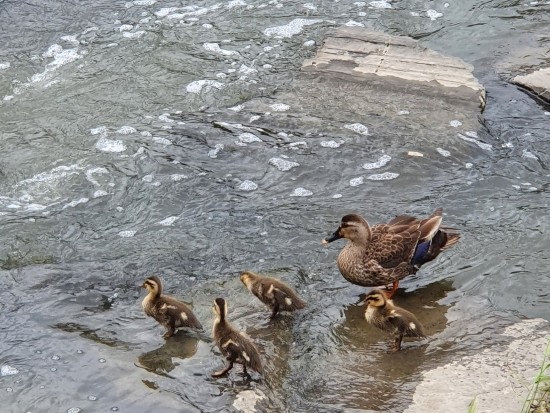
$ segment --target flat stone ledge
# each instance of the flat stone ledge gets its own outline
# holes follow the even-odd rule
[[[326,38],[314,57],[305,61],[302,66],[302,72],[351,77],[355,81],[368,82],[375,84],[383,81],[385,87],[396,83],[402,88],[412,84],[414,87],[406,90],[410,93],[424,93],[430,95],[438,94],[454,99],[473,103],[483,109],[485,105],[485,90],[472,73],[474,67],[455,57],[449,57],[421,46],[417,40],[408,37],[391,35],[358,27],[343,27],[335,30]]]
[[[550,101],[550,68],[544,68],[531,73],[526,75],[519,75],[512,79],[514,83],[529,89],[539,96],[547,101]]]

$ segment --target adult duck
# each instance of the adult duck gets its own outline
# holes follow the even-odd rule
[[[356,214],[345,215],[342,219],[339,228],[329,237],[323,240],[324,245],[342,238],[346,238],[350,241],[340,252],[337,259],[338,268],[345,279],[354,284],[369,287],[373,287],[394,284],[388,295],[389,299],[398,288],[400,280],[408,275],[416,273],[422,265],[434,259],[443,251],[449,248],[458,242],[460,236],[455,229],[442,226],[442,208],[437,208],[428,218],[420,219],[407,215],[398,216],[387,223],[371,226],[364,218]]]

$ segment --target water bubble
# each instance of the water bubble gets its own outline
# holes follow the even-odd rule
[[[97,396],[93,395],[89,395],[88,398],[88,400],[92,401],[96,401],[97,400]]]
[[[101,358],[97,360],[101,363],[105,363],[107,361],[105,360],[107,359]]]
[[[56,367],[52,367],[51,369],[50,367],[50,371],[54,372],[58,370],[57,369]]]
[[[128,230],[124,231],[121,231],[117,234],[121,237],[125,238],[129,237],[133,237],[136,233],[138,231],[132,230]]]
[[[350,186],[354,187],[360,185],[364,183],[364,179],[361,175],[361,177],[354,178],[350,180]]]
[[[83,354],[85,352],[82,350],[77,350],[78,355],[79,354]]]
[[[60,356],[59,355],[55,355],[50,358],[53,360],[59,360],[60,358]]]
[[[329,140],[331,141],[321,141],[320,144],[322,147],[331,148],[337,148],[341,146],[341,143],[339,143],[333,140]]]
[[[337,199],[342,198],[343,195],[338,193],[339,194],[335,194],[331,197],[334,199]]]
[[[270,105],[270,107],[272,110],[277,112],[286,111],[290,109],[290,106],[286,104],[280,103],[277,103]]]
[[[287,161],[281,158],[271,158],[267,163],[274,166],[281,171],[287,171],[295,167],[297,167],[301,165],[297,162]]]
[[[310,196],[314,193],[313,192],[304,188],[300,187],[298,188],[297,188],[292,192],[290,196],[297,197],[305,197]]]
[[[386,165],[391,160],[391,156],[387,155],[382,155],[379,159],[378,161],[371,163],[366,163],[361,167],[364,169],[370,170],[371,169],[377,169],[382,167]]]
[[[9,366],[10,365],[3,365],[0,370],[0,376],[4,377],[5,376],[15,375],[19,373],[19,371],[17,368]]]
[[[44,389],[46,387],[44,385],[40,385],[39,387],[40,389]]]
[[[442,13],[436,11],[436,10],[431,9],[426,11],[426,15],[433,21],[440,17],[444,16],[443,15]]]
[[[167,226],[171,226],[178,218],[177,216],[170,216],[161,221],[158,222],[159,225]]]
[[[119,411],[119,408],[115,406],[114,405],[111,409],[111,411]]]
[[[451,153],[448,151],[438,147],[437,149],[436,147],[436,151],[440,154],[445,157],[447,157],[451,156]]]
[[[368,127],[360,123],[355,123],[353,124],[348,124],[344,125],[344,128],[351,130],[355,132],[366,136],[370,134],[369,133]]]
[[[468,169],[471,169],[473,166],[473,164],[471,163],[465,163],[465,167]]]
[[[397,178],[399,175],[398,173],[386,172],[381,174],[377,174],[369,175],[367,178],[367,179],[372,180],[389,180]]]
[[[253,191],[257,189],[258,187],[258,185],[252,181],[248,180],[243,180],[238,187],[239,190],[246,191]]]
[[[73,408],[69,408],[66,413],[80,413],[81,411],[82,410],[78,407],[71,407]]]
[[[121,140],[112,140],[104,138],[100,138],[96,143],[95,148],[101,151],[108,152],[122,152],[126,150],[126,146],[124,144]]]
[[[10,387],[9,387],[7,388],[6,389],[7,392],[11,392],[14,390]]]
[[[450,126],[455,127],[455,128],[461,126],[462,124],[463,123],[458,120],[454,120],[450,121]]]
[[[36,350],[36,354],[40,354],[43,352],[40,350]]]

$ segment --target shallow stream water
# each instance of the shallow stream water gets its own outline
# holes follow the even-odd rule
[[[402,1],[382,2],[320,1],[316,2],[235,0],[230,2],[84,1],[0,1],[0,312],[1,412],[220,412],[236,410],[305,412],[402,411],[409,403],[422,371],[492,345],[503,328],[523,318],[550,318],[548,263],[550,108],[510,83],[510,77],[528,67],[548,63],[550,3],[511,1]],[[293,117],[295,107],[274,97],[288,95],[303,60],[312,56],[329,30],[347,23],[420,39],[423,45],[467,61],[487,91],[487,108],[478,118],[440,122],[436,119],[408,120],[408,102],[395,102],[387,111],[398,115],[403,128],[383,114],[366,114],[367,137],[350,111],[320,110],[309,120]],[[416,313],[426,326],[429,339],[406,343],[403,353],[386,354],[387,336],[365,324],[359,302],[366,289],[346,283],[334,263],[342,241],[323,249],[320,240],[337,228],[341,216],[355,210],[375,224],[401,214],[427,215],[439,205],[445,209],[444,223],[462,230],[462,242],[402,284],[395,302]],[[263,380],[247,382],[235,372],[227,378],[212,380],[210,373],[224,362],[208,337],[213,315],[212,302],[218,295],[228,299],[230,319],[258,343],[268,371]],[[162,328],[142,313],[137,285],[151,273],[163,277],[167,292],[189,302],[207,330],[203,336],[181,333],[165,343]],[[237,276],[244,268],[276,276],[293,285],[310,305],[302,312],[269,322],[267,309],[247,293]],[[270,110],[247,112],[247,102],[263,98]],[[424,153],[424,158],[403,157],[403,148]],[[457,139],[457,132],[484,144]],[[330,99],[311,90],[312,99]]]

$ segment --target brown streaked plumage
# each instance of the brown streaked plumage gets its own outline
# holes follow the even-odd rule
[[[436,258],[440,252],[449,248],[459,241],[460,236],[457,231],[452,228],[441,226],[442,218],[442,208],[437,208],[427,219],[419,219],[406,215],[398,216],[386,224],[379,224],[371,227],[366,220],[359,215],[351,214],[344,216],[338,229],[333,235],[322,241],[326,244],[341,238],[347,238],[351,241],[340,251],[337,261],[339,269],[344,278],[354,284],[370,287],[374,287],[393,283],[393,290],[388,294],[390,298],[397,289],[400,280],[408,275],[416,273],[422,265]]]
[[[293,289],[281,281],[274,278],[265,276],[250,271],[246,271],[241,274],[240,279],[250,292],[252,292],[256,297],[270,308],[272,312],[271,318],[274,318],[279,311],[293,311],[305,308],[306,304]]]
[[[395,306],[391,300],[387,299],[386,294],[378,289],[370,291],[363,303],[366,303],[365,318],[367,322],[396,336],[391,351],[400,351],[403,337],[411,337],[424,338],[425,335],[423,327],[414,314],[402,308]]]
[[[247,367],[263,375],[263,369],[261,359],[258,351],[252,340],[247,337],[244,333],[238,331],[227,319],[227,302],[222,298],[215,298],[213,309],[216,316],[214,321],[212,334],[217,345],[223,356],[227,359],[228,365],[223,369],[216,372],[212,373],[212,377],[220,377],[226,374],[233,368],[233,364],[236,363],[243,365],[243,373],[248,376]]]
[[[163,294],[163,287],[162,282],[158,276],[151,276],[146,279],[142,285],[148,292],[147,296],[143,299],[142,304],[145,313],[154,319],[166,328],[166,333],[162,336],[166,339],[174,335],[177,328],[186,327],[198,329],[202,329],[202,326],[189,307],[185,304],[170,296]]]

